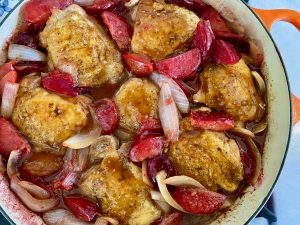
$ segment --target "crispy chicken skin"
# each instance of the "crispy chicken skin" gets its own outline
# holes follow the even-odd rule
[[[194,30],[195,30],[199,19],[197,15],[190,11],[172,4],[166,4],[162,1],[145,0],[141,0],[137,9],[137,15],[134,27],[134,32],[131,44],[132,50],[134,52],[149,56],[151,59],[156,60],[162,59],[180,49],[187,42],[192,38]]]
[[[79,86],[84,86],[93,87],[100,86],[105,83],[116,83],[122,78],[123,67],[120,53],[113,42],[109,37],[101,26],[88,17],[83,9],[76,5],[72,5],[64,10],[55,10],[49,19],[45,28],[40,34],[40,44],[48,50],[48,54],[49,66],[52,68],[64,64],[70,65],[76,69],[78,73],[78,82]]]
[[[228,192],[234,192],[238,187],[243,178],[243,167],[241,162],[239,148],[237,144],[233,139],[229,139],[224,133],[205,130],[193,130],[189,124],[189,118],[185,118],[181,123],[181,127],[188,130],[183,131],[178,141],[171,144],[168,154],[179,174],[189,176],[197,180],[210,190],[217,191],[222,190]]]
[[[132,135],[136,133],[139,128],[139,119],[146,117],[150,117],[158,119],[158,108],[159,88],[147,79],[131,78],[125,83],[121,87],[119,91],[115,94],[114,100],[118,108],[120,120],[119,125],[119,130],[121,129],[126,132]]]
[[[161,212],[153,202],[149,194],[149,188],[143,183],[140,169],[132,163],[121,158],[116,151],[112,151],[109,153],[105,154],[103,161],[99,164],[90,168],[82,177],[79,186],[82,194],[95,199],[100,203],[103,212],[118,219],[123,225],[149,225],[161,216]]]
[[[21,88],[13,111],[12,120],[21,133],[28,137],[30,141],[39,146],[48,146],[45,148],[33,148],[37,151],[47,151],[56,154],[62,155],[65,153],[65,149],[61,143],[82,129],[87,123],[87,115],[88,111],[79,103],[79,98],[63,98],[57,95],[48,92],[42,88],[36,87],[30,90],[23,87],[21,82]]]
[[[211,64],[207,65],[200,75],[200,88],[197,94],[193,96],[195,102],[204,103],[208,106],[216,109],[225,111],[236,119],[244,122],[254,120],[259,121],[263,115],[265,109],[265,105],[256,90],[252,78],[251,72],[249,68],[242,58],[237,64],[231,65],[221,65]]]

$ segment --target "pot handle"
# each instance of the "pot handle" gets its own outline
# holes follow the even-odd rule
[[[285,9],[280,9],[268,10],[262,9],[252,8],[254,11],[260,18],[263,22],[267,28],[269,30],[270,30],[273,23],[280,21],[284,21],[288,22],[292,24],[300,31],[300,13],[296,11]],[[296,125],[300,120],[300,99],[292,93],[293,113],[293,125]]]
[[[300,12],[294,11],[295,10],[283,9],[278,9],[268,10],[262,9],[252,8],[254,11],[260,18],[264,23],[268,30],[270,30],[273,23],[280,21],[284,21],[288,22],[292,24],[300,31]]]

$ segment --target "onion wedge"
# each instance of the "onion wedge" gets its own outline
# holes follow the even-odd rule
[[[176,209],[180,211],[185,212],[181,206],[177,203],[171,195],[167,188],[166,184],[164,182],[165,178],[166,180],[167,175],[165,171],[160,171],[156,176],[157,183],[160,191],[165,201],[171,206]]]
[[[41,200],[35,198],[24,188],[19,184],[19,180],[15,175],[11,177],[11,185],[10,183],[11,188],[14,192],[27,207],[31,210],[35,212],[45,212],[56,207],[59,203],[59,199],[53,198],[52,198]]]
[[[138,4],[140,0],[130,0],[126,2],[125,5],[127,8],[133,7],[134,6]]]
[[[74,216],[68,211],[64,209],[56,209],[45,213],[43,216],[44,221],[48,224],[51,225],[89,225],[93,225],[93,223],[85,222],[78,219]]]
[[[74,3],[79,5],[82,6],[90,6],[94,4],[94,0],[74,0]]]
[[[150,79],[162,89],[163,83],[167,83],[170,87],[174,100],[180,112],[185,114],[189,112],[190,108],[189,101],[186,95],[180,87],[175,81],[168,77],[157,73],[153,73],[150,75]]]
[[[160,201],[165,202],[165,199],[163,197],[160,192],[156,191],[150,191],[151,198],[156,201]]]
[[[172,176],[174,177],[170,177],[164,180],[164,183],[168,185],[177,186],[189,186],[201,188],[204,188],[204,186],[200,183],[194,179],[190,177],[186,176]]]
[[[266,89],[265,81],[264,80],[261,75],[257,72],[256,71],[252,71],[251,73],[252,75],[255,79],[258,85],[259,89],[261,95],[264,96]]]
[[[8,59],[12,60],[21,61],[47,61],[47,58],[45,54],[37,50],[31,48],[27,46],[16,44],[10,44],[8,50]]]
[[[172,96],[170,87],[168,83],[163,83],[160,93],[159,106],[159,115],[163,130],[166,137],[168,141],[177,141],[179,137],[179,117],[177,109],[174,100]]]
[[[22,156],[22,152],[18,150],[15,150],[11,152],[8,160],[7,167],[7,174],[10,179],[11,179],[13,175],[18,174],[18,170],[17,169],[18,163]]]
[[[147,172],[147,160],[144,160],[142,163],[142,179],[144,183],[150,187],[152,187],[152,185],[149,179]]]
[[[82,149],[88,147],[93,144],[97,142],[97,138],[99,138],[101,133],[100,129],[98,128],[99,127],[95,128],[91,131],[89,133],[83,134],[77,134],[68,139],[63,142],[63,146],[73,149]]]
[[[172,208],[169,204],[164,201],[160,201],[154,200],[155,202],[160,208],[163,212],[167,214],[168,213],[170,212]]]
[[[262,161],[261,154],[258,148],[254,142],[251,138],[246,138],[246,139],[250,146],[254,157],[255,157],[256,165],[254,174],[251,180],[250,179],[250,183],[253,187],[256,184],[261,173],[262,167]]]
[[[19,185],[25,189],[31,194],[39,199],[46,199],[50,198],[50,193],[44,189],[30,182],[25,181],[21,181],[20,180]]]
[[[4,87],[2,99],[1,110],[1,115],[5,118],[7,119],[11,117],[15,103],[17,96],[17,95],[19,88],[19,84],[15,83],[6,82]]]
[[[239,127],[235,127],[231,129],[228,131],[232,131],[231,132],[239,134],[253,138],[255,138],[255,134],[251,131],[245,128]]]

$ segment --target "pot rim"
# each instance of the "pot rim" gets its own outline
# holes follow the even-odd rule
[[[274,181],[272,186],[270,188],[268,193],[264,198],[261,204],[257,209],[247,221],[246,224],[247,224],[255,218],[257,214],[261,211],[272,194],[275,187],[281,174],[283,168],[286,161],[287,156],[290,143],[292,130],[292,121],[293,117],[292,104],[291,89],[289,80],[286,68],[283,59],[279,50],[271,34],[263,22],[259,17],[254,11],[245,1],[241,0],[242,2],[248,9],[257,19],[263,27],[265,31],[268,35],[272,42],[280,59],[281,64],[283,68],[288,89],[289,96],[290,114],[290,116],[288,138],[284,155],[280,168]],[[7,20],[14,10],[20,6],[25,0],[20,0],[12,9],[3,19],[0,23],[0,28],[6,20]],[[9,216],[3,209],[0,205],[0,212],[8,222],[12,225],[17,225]]]

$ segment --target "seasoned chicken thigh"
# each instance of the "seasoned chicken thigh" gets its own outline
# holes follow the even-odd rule
[[[106,33],[104,29],[86,14],[82,8],[76,5],[72,5],[64,10],[54,10],[52,15],[49,19],[45,28],[40,34],[40,44],[48,50],[48,54],[49,64],[51,68],[56,67],[60,67],[60,65],[65,64],[72,67],[73,70],[77,70],[78,74],[78,85],[81,86],[93,87],[100,86],[105,83],[116,83],[122,78],[123,67],[120,53],[113,42]]]
[[[139,127],[139,122],[142,118],[149,117],[153,118],[158,119],[158,108],[159,88],[147,79],[131,78],[125,83],[121,87],[119,91],[115,94],[114,100],[119,110],[119,114],[120,120],[119,125],[119,129],[131,135],[135,134]]]
[[[214,191],[225,190],[223,191],[231,192],[236,191],[243,178],[243,166],[241,162],[239,148],[237,144],[233,139],[229,139],[224,133],[205,130],[193,130],[191,126],[188,125],[189,118],[185,118],[180,125],[188,130],[183,131],[178,141],[171,144],[168,154],[175,168],[179,174],[189,176],[197,180],[207,188]]]
[[[12,120],[21,133],[28,137],[30,141],[31,141],[38,146],[48,146],[41,148],[34,148],[38,151],[47,151],[56,154],[63,155],[66,149],[62,147],[62,142],[81,130],[87,123],[87,117],[88,111],[79,103],[79,97],[75,98],[63,98],[55,94],[50,93],[41,88],[37,87],[29,89],[21,84],[21,88],[13,111]],[[29,80],[25,78],[23,84],[28,84]]]
[[[265,109],[265,105],[256,90],[252,78],[251,72],[249,68],[245,63],[242,58],[237,64],[232,65],[208,64],[200,75],[200,89],[198,93],[194,95],[194,102],[204,103],[208,106],[216,109],[225,111],[236,119],[244,122],[254,120],[260,120],[263,115]]]
[[[118,155],[117,151],[111,151],[110,154],[106,154],[102,162],[98,165],[94,166],[85,173],[82,177],[79,186],[82,194],[95,199],[100,203],[103,212],[118,219],[123,225],[149,225],[161,216],[161,212],[152,200],[149,194],[149,188],[143,183],[140,169],[132,163],[124,159]]]
[[[172,4],[167,4],[162,1],[145,0],[141,0],[137,9],[137,13],[131,45],[133,51],[142,54],[149,56],[151,59],[156,60],[162,59],[180,49],[191,39],[199,21],[199,19],[197,15],[190,11]]]

